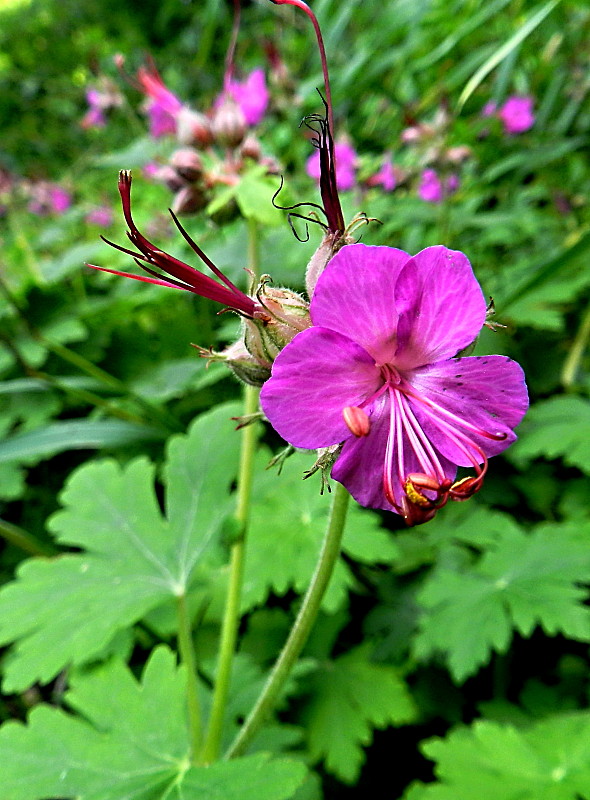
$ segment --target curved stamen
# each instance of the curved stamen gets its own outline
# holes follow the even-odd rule
[[[495,434],[477,427],[454,414],[432,400],[416,392],[406,383],[401,389],[407,396],[411,397],[429,408],[436,411],[450,419],[454,422],[480,436],[497,441],[501,441],[507,438],[507,433]]]
[[[418,437],[422,446],[420,449],[424,448],[428,452],[424,456],[425,461],[420,458],[418,458],[425,474],[429,475],[435,473],[439,483],[442,483],[446,478],[445,474],[435,450],[423,430],[413,412],[405,396],[398,391],[400,407],[403,411],[408,422],[407,430],[411,429],[413,434]],[[415,447],[414,449],[418,457],[418,453]],[[429,466],[425,466],[425,462]]]

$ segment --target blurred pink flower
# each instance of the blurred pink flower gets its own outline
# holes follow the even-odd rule
[[[255,126],[262,120],[268,106],[269,98],[265,75],[262,68],[255,68],[244,81],[229,80],[224,93],[233,98],[241,110],[248,126]],[[218,100],[219,103],[223,98],[223,93]]]
[[[167,88],[154,65],[147,67],[140,67],[137,73],[137,79],[140,89],[148,99],[146,107],[150,125],[150,133],[153,138],[159,138],[165,135],[176,133],[178,115],[184,106],[181,100]]]
[[[459,187],[460,182],[458,177],[455,173],[450,175],[445,179],[440,177],[435,169],[427,169],[423,171],[418,188],[418,195],[423,201],[431,203],[441,203],[445,197],[455,192]]]
[[[497,109],[497,104],[493,101],[488,101],[484,106],[480,114],[484,117],[489,117],[494,115]]]
[[[357,156],[356,152],[352,146],[346,141],[341,141],[334,144],[335,158],[335,164],[337,187],[340,191],[346,191],[353,188],[356,180],[355,175]],[[306,171],[309,176],[319,181],[321,172],[320,165],[320,152],[318,150],[309,157],[306,163]]]
[[[510,135],[523,133],[531,128],[535,122],[535,118],[533,112],[533,98],[529,96],[512,96],[499,108],[498,115],[503,124],[505,133]]]
[[[45,181],[41,181],[32,185],[30,189],[31,199],[28,206],[29,211],[34,214],[41,216],[52,214],[60,214],[69,209],[72,203],[72,199],[70,193],[65,189],[57,184],[50,183]]]
[[[100,128],[106,126],[106,119],[104,113],[104,108],[101,93],[95,89],[89,89],[86,93],[86,98],[89,108],[79,124],[85,129],[94,128]]]
[[[394,167],[392,163],[389,155],[386,155],[380,170],[367,180],[367,186],[375,186],[380,185],[384,191],[389,192],[393,191],[397,184],[397,178]]]
[[[100,227],[110,227],[113,221],[113,213],[110,207],[106,206],[97,206],[88,213],[85,218],[87,223],[96,225]]]

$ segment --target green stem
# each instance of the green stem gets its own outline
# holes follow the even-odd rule
[[[566,389],[570,389],[574,383],[579,366],[590,339],[590,307],[589,305],[583,317],[581,325],[562,369],[561,380],[562,384]]]
[[[190,740],[190,755],[192,763],[196,763],[196,755],[199,751],[201,740],[201,720],[196,662],[192,633],[192,628],[187,605],[186,594],[177,595],[178,644],[181,661],[186,670],[187,692],[187,700]]]
[[[338,559],[350,496],[342,484],[336,484],[329,523],[316,569],[293,628],[256,704],[239,734],[224,757],[230,758],[240,755],[244,752],[274,707],[282,689],[306,642],[319,612],[323,597]]]
[[[39,541],[36,537],[20,528],[7,521],[0,519],[0,536],[9,543],[34,556],[38,556],[47,557],[55,555],[57,552],[50,544]]]
[[[217,759],[220,752],[224,718],[229,693],[232,665],[237,642],[244,568],[246,535],[250,514],[254,461],[259,428],[258,424],[248,424],[241,431],[241,446],[235,518],[237,524],[236,537],[231,547],[228,593],[222,625],[219,657],[209,726],[203,749],[200,755],[200,762],[206,764],[210,763]],[[256,222],[248,219],[248,265],[255,283],[258,270],[259,255],[258,244],[258,232]],[[246,386],[244,392],[244,417],[253,414],[258,410],[259,400],[259,388],[252,386]]]

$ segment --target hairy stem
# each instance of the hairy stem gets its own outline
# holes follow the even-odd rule
[[[234,653],[236,649],[237,637],[240,618],[240,607],[244,568],[246,535],[250,514],[254,459],[259,428],[258,424],[248,424],[241,431],[241,446],[235,519],[237,523],[236,538],[231,547],[229,584],[221,635],[220,650],[209,727],[199,762],[207,764],[218,758],[220,752],[224,718],[229,690]],[[259,261],[257,224],[249,219],[248,226],[248,264],[254,278],[257,274]],[[244,416],[255,414],[258,409],[259,399],[259,388],[247,385],[244,390]]]
[[[350,496],[345,488],[340,484],[336,484],[330,517],[319,560],[314,574],[291,632],[279,657],[273,668],[258,700],[239,734],[224,757],[231,758],[240,755],[244,752],[276,704],[282,689],[306,642],[319,612],[324,595],[338,559]]]

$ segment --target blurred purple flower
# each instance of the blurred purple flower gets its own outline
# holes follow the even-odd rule
[[[386,155],[380,170],[367,180],[367,185],[372,186],[380,185],[386,193],[394,190],[397,184],[397,178],[393,164],[389,155]]]
[[[484,106],[481,112],[481,115],[486,118],[492,116],[496,113],[497,108],[497,104],[493,101],[488,101]]]
[[[113,212],[111,208],[107,206],[97,206],[88,213],[85,218],[87,223],[103,227],[110,227],[113,221]]]
[[[535,118],[533,112],[533,98],[529,96],[512,96],[499,108],[498,115],[503,124],[505,133],[511,135],[523,133],[531,128],[535,122]]]
[[[280,435],[296,447],[311,449],[343,446],[332,469],[332,477],[344,485],[360,504],[401,514],[409,526],[428,521],[448,500],[464,501],[481,488],[489,457],[498,454],[516,439],[514,432],[529,404],[521,366],[505,356],[455,357],[477,337],[486,318],[486,302],[465,254],[440,246],[430,247],[412,257],[399,249],[352,244],[337,252],[319,277],[310,308],[313,326],[297,335],[276,357],[270,378],[261,389],[262,410]],[[476,475],[456,480],[457,466],[471,467]]]
[[[103,128],[106,124],[106,119],[103,108],[102,95],[97,89],[89,89],[86,93],[86,98],[89,108],[79,124],[85,129],[94,128]]]
[[[224,94],[229,95],[236,102],[243,114],[248,126],[256,126],[262,119],[267,109],[269,101],[269,94],[266,84],[265,74],[263,68],[255,68],[244,81],[229,80],[224,91],[217,102],[222,102]]]
[[[148,99],[146,109],[149,119],[150,133],[153,138],[160,138],[165,135],[176,133],[178,116],[184,106],[180,99],[166,87],[155,66],[152,64],[148,67],[140,67],[137,73],[137,79],[140,89]]]
[[[346,191],[351,189],[355,186],[356,178],[355,174],[356,168],[357,154],[353,147],[346,141],[335,142],[334,149],[337,190]],[[319,182],[321,175],[320,152],[318,150],[309,157],[306,163],[306,171],[308,175]]]
[[[28,206],[30,212],[39,216],[43,216],[51,214],[58,215],[68,210],[73,202],[70,193],[65,189],[57,184],[41,181],[32,185],[30,189],[31,199]]]
[[[423,171],[418,188],[418,195],[423,201],[431,203],[441,203],[445,197],[455,192],[459,188],[460,182],[458,176],[454,174],[449,175],[446,179],[440,177],[434,169],[427,169]]]

